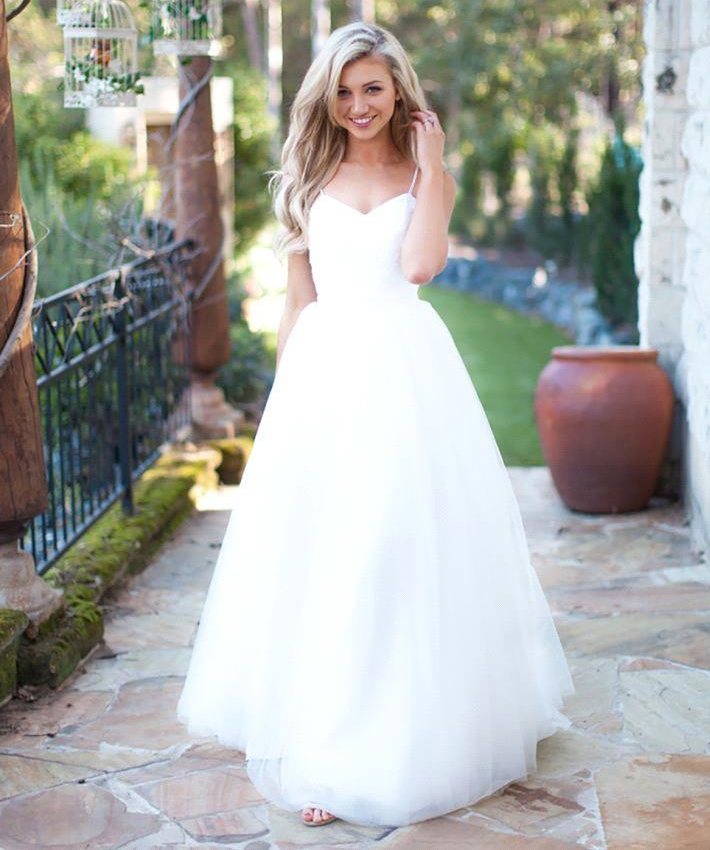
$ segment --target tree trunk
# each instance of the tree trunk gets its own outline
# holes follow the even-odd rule
[[[312,14],[311,19],[311,49],[312,57],[315,57],[330,34],[331,28],[331,21],[330,0],[312,0],[311,7]]]
[[[198,289],[192,305],[190,366],[195,373],[211,374],[230,359],[231,348],[228,306],[223,263],[223,229],[221,220],[209,82],[202,87],[179,119],[176,141],[177,238],[191,237],[197,244],[200,254],[192,261],[192,286]],[[193,56],[188,64],[179,66],[181,105],[193,89],[211,73],[211,59],[206,56]]]
[[[35,628],[63,604],[61,592],[45,584],[36,574],[32,554],[18,548],[28,520],[43,512],[47,506],[47,486],[40,426],[39,403],[36,381],[31,321],[28,316],[11,349],[6,349],[7,340],[13,333],[24,298],[31,298],[30,273],[36,270],[35,258],[26,256],[28,249],[32,247],[25,224],[20,193],[8,55],[8,42],[4,0],[0,0],[0,350],[10,357],[0,375],[0,607],[25,611]]]
[[[0,378],[0,541],[17,540],[22,534],[22,526],[31,518],[43,512],[47,505],[47,492],[35,371],[31,321],[27,321],[15,346],[9,364]],[[27,250],[28,236],[24,228],[14,129],[4,0],[0,0],[0,350],[2,350],[15,325],[25,291],[27,270],[30,260],[23,256]]]
[[[247,44],[247,49],[250,65],[261,72],[265,71],[264,53],[258,25],[258,0],[242,0],[241,9]]]
[[[223,392],[214,382],[218,368],[229,361],[231,352],[230,323],[226,285],[224,276],[223,237],[209,81],[213,67],[208,56],[193,56],[188,64],[180,66],[180,101],[182,113],[177,118],[176,151],[176,175],[177,237],[189,237],[196,242],[199,254],[191,263],[191,281],[193,289],[190,341],[191,393],[191,420],[193,439],[233,437],[240,431],[245,415],[226,403]]]
[[[351,13],[352,21],[362,21],[366,23],[375,23],[375,0],[351,0],[352,15]]]
[[[283,52],[282,27],[282,10],[280,0],[267,0],[268,77],[268,111],[275,123],[275,131],[271,139],[271,157],[274,162],[279,162],[282,143],[282,123],[281,118],[282,96],[282,74]]]

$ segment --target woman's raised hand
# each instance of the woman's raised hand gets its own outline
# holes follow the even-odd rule
[[[411,111],[414,120],[410,126],[416,134],[417,160],[422,171],[441,169],[443,165],[445,135],[436,113],[432,111]]]

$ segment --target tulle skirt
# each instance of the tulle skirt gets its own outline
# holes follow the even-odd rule
[[[289,811],[315,804],[354,824],[398,826],[430,818],[475,802],[536,769],[536,742],[571,723],[561,712],[563,696],[575,690],[550,611],[530,559],[516,499],[485,414],[449,330],[428,302],[417,299],[311,303],[301,312],[287,340],[224,537],[198,630],[177,714],[193,734],[210,735],[246,754],[248,777],[263,796]]]

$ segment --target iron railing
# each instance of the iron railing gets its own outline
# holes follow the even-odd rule
[[[119,498],[125,513],[133,513],[132,483],[159,457],[161,445],[190,423],[189,376],[189,293],[186,267],[192,249],[188,241],[168,244],[149,256],[93,278],[33,304],[35,358],[48,489],[48,508],[30,521],[20,547],[31,549],[38,573],[43,573]]]

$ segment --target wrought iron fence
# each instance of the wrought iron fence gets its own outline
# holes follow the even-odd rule
[[[103,274],[38,302],[33,307],[35,358],[48,489],[48,510],[31,520],[20,547],[31,548],[39,574],[46,570],[119,498],[126,513],[133,513],[132,483],[157,459],[162,444],[188,425],[190,416],[189,379],[189,292],[186,269],[192,247],[188,241],[167,245],[145,258]]]

